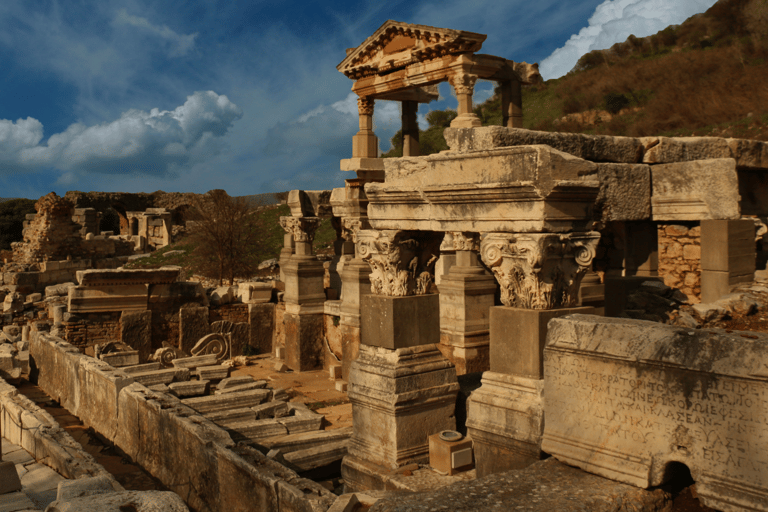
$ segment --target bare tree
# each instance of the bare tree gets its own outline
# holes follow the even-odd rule
[[[191,236],[196,246],[193,259],[197,272],[209,278],[217,279],[220,286],[226,278],[232,286],[236,277],[251,277],[257,269],[259,260],[260,232],[258,220],[253,205],[244,197],[231,197],[223,189],[212,190],[196,199],[190,212]]]

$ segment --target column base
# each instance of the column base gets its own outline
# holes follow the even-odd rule
[[[422,463],[429,461],[429,446],[428,437],[443,430],[455,430],[455,401],[459,389],[455,368],[432,344],[393,350],[360,344],[358,359],[351,365],[348,393],[353,409],[353,432],[348,449],[349,455],[373,464],[393,469],[412,462]]]
[[[491,372],[485,372],[482,379],[482,386],[471,394],[467,404],[468,411],[467,432],[474,442],[474,452],[478,477],[514,469],[522,469],[539,460],[545,458],[545,454],[540,450],[544,427],[544,410],[543,395],[544,381]]]
[[[476,114],[472,113],[468,113],[464,114],[460,114],[450,122],[450,128],[469,128],[480,127],[482,126],[482,122]]]

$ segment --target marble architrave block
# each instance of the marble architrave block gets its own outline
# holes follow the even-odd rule
[[[349,448],[349,454],[354,457],[391,470],[410,462],[427,462],[429,455],[429,436],[444,430],[455,430],[455,401],[459,388],[455,368],[439,351],[434,344],[392,350],[361,344],[357,360],[352,363],[349,379],[348,395],[352,403],[354,429]]]
[[[740,218],[738,175],[736,171],[736,160],[729,158],[722,158],[655,165],[651,167],[652,193],[651,197],[652,221],[684,221],[708,219],[723,220]]]
[[[723,511],[768,510],[768,453],[765,448],[768,437],[768,373],[765,363],[768,358],[768,334],[731,333],[718,329],[695,330],[638,320],[574,315],[550,321],[544,364],[544,382],[546,423],[541,449],[562,461],[598,475],[644,488],[661,485],[671,477],[678,463],[687,466],[695,482],[699,499],[705,505]]]
[[[68,312],[73,313],[107,312],[116,311],[142,311],[147,310],[149,297],[147,284],[129,284],[127,285],[95,286],[77,286],[69,288],[68,303]]]

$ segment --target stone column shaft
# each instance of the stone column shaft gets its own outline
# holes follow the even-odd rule
[[[374,100],[366,97],[362,97],[358,99],[359,122],[359,131],[353,138],[353,158],[378,158],[378,139],[373,131],[373,122]]]
[[[521,83],[515,80],[501,82],[501,108],[503,117],[502,122],[502,126],[513,128],[523,128],[522,93]]]
[[[417,119],[418,103],[415,101],[402,101],[402,126],[403,148],[403,156],[419,156],[420,152],[419,143],[419,129]]]
[[[465,128],[478,127],[482,125],[481,121],[475,113],[474,115],[472,101],[474,86],[478,76],[461,71],[458,71],[448,79],[454,90],[458,102],[457,111],[458,115],[451,123],[451,127],[456,128]]]

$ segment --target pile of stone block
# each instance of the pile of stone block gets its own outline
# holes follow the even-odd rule
[[[14,325],[4,326],[0,334],[0,377],[12,383],[18,382],[22,376],[29,374],[29,354],[28,327],[21,328]]]

